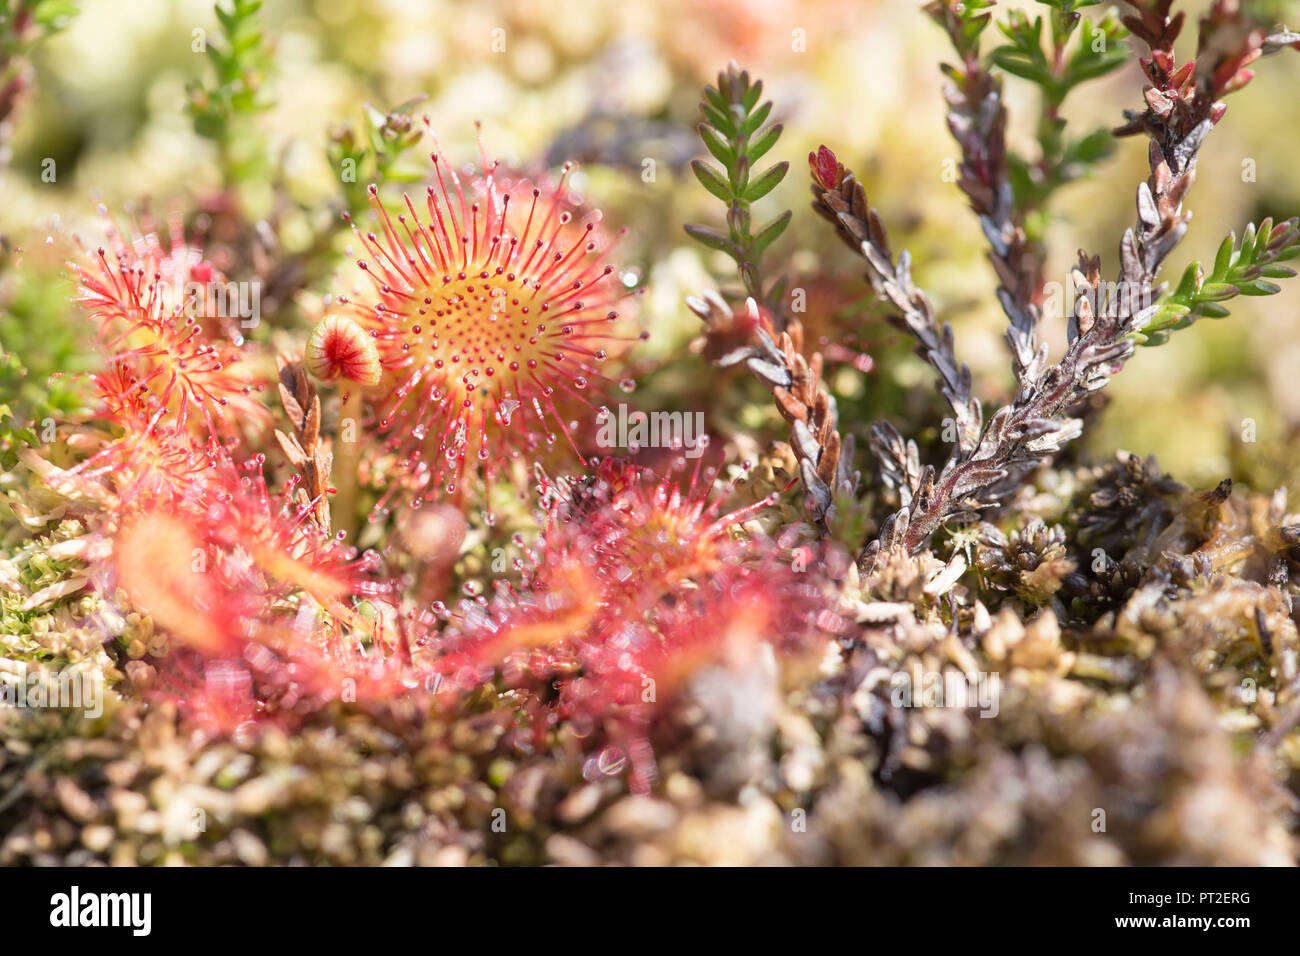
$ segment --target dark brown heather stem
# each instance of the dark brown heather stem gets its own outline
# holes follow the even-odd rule
[[[999,281],[998,300],[1009,321],[1005,339],[1011,352],[1016,380],[1022,390],[1033,387],[1047,365],[1046,348],[1038,345],[1038,326],[1042,315],[1038,300],[1042,284],[1043,254],[1028,239],[1021,222],[1009,176],[1006,141],[1007,116],[999,80],[982,67],[976,51],[966,52],[961,70],[949,72],[942,91],[948,105],[947,124],[962,153],[958,186],[967,197],[990,247],[989,258]],[[958,28],[955,23],[949,25],[949,32]]]
[[[894,263],[887,236],[877,212],[869,207],[864,188],[852,172],[844,167],[826,147],[809,157],[813,175],[813,209],[836,225],[846,243],[868,261],[873,288],[896,309],[887,320],[917,340],[916,353],[937,372],[936,386],[950,408],[957,429],[953,460],[962,460],[974,450],[981,430],[981,407],[971,394],[970,370],[956,359],[951,325],[939,325],[927,296],[911,282],[909,253],[903,249]]]

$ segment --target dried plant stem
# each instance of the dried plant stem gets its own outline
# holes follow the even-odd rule
[[[360,447],[359,434],[362,409],[362,389],[356,385],[346,384],[342,390],[335,453],[336,467],[334,510],[338,529],[345,533],[345,540],[352,541],[356,533],[356,516],[359,478]],[[344,433],[350,428],[350,436]]]
[[[295,497],[321,531],[327,534],[331,528],[331,514],[328,493],[333,457],[320,440],[321,403],[310,382],[302,363],[280,357],[277,362],[279,373],[279,392],[282,404],[293,427],[292,435],[276,430],[275,435],[289,462],[298,471],[299,483]]]
[[[1006,335],[1018,384],[1031,387],[1048,364],[1046,347],[1038,344],[1038,327],[1041,317],[1039,301],[1043,284],[1043,251],[1027,239],[1009,177],[1006,137],[1007,116],[999,81],[982,66],[976,53],[968,53],[959,79],[949,79],[942,90],[949,107],[947,125],[963,153],[958,186],[967,197],[990,247],[989,258],[999,281],[997,297],[1009,323]],[[1045,122],[1053,119],[1054,107],[1044,102]]]
[[[994,413],[972,455],[952,458],[936,479],[924,474],[909,505],[886,522],[879,540],[866,547],[899,544],[909,550],[920,549],[947,516],[993,505],[1082,432],[1082,423],[1066,414],[1092,392],[1104,387],[1135,351],[1132,336],[1155,310],[1153,287],[1164,259],[1185,233],[1188,216],[1180,204],[1194,177],[1196,153],[1211,125],[1208,120],[1165,149],[1153,139],[1151,150],[1152,178],[1138,189],[1138,224],[1126,232],[1121,244],[1120,295],[1103,302],[1099,259],[1082,256],[1074,275],[1077,296],[1066,355],[1031,382],[1022,381],[1017,400]]]
[[[1119,281],[1110,295],[1101,280],[1099,259],[1081,254],[1073,278],[1077,295],[1065,355],[1049,368],[1046,349],[1035,341],[1038,313],[1024,279],[1032,273],[1023,234],[1016,231],[1014,208],[998,204],[1006,185],[998,177],[1005,121],[996,88],[975,61],[966,89],[955,90],[955,132],[969,166],[964,186],[994,248],[994,264],[1002,284],[999,297],[1012,323],[1009,335],[1019,387],[1014,401],[998,409],[981,430],[979,405],[969,394],[969,372],[957,364],[948,327],[941,334],[926,297],[911,285],[906,252],[893,265],[884,228],[855,177],[825,148],[811,158],[815,208],[838,226],[842,237],[871,265],[874,286],[899,310],[894,322],[919,340],[918,353],[939,372],[939,389],[958,418],[957,447],[941,471],[919,465],[916,447],[885,422],[872,427],[872,448],[881,460],[883,481],[897,490],[902,507],[883,522],[877,539],[865,542],[860,558],[866,563],[882,548],[920,549],[947,518],[996,505],[1082,431],[1082,423],[1068,414],[1091,393],[1103,388],[1134,352],[1136,337],[1158,311],[1157,277],[1166,258],[1185,233],[1190,216],[1181,205],[1193,181],[1199,148],[1225,109],[1219,98],[1249,82],[1248,64],[1269,46],[1268,38],[1238,15],[1235,5],[1215,5],[1201,25],[1201,47],[1215,50],[1176,70],[1172,50],[1183,16],[1169,17],[1167,0],[1134,4],[1143,13],[1124,22],[1151,47],[1152,59],[1142,62],[1152,85],[1145,90],[1146,111],[1128,114],[1129,122],[1119,133],[1146,132],[1150,138],[1150,177],[1137,190],[1137,223],[1121,238]]]
[[[1075,278],[1079,296],[1070,345],[1062,360],[1022,387],[1016,401],[999,409],[982,431],[980,404],[971,396],[969,371],[956,363],[949,325],[940,336],[928,299],[911,284],[906,252],[892,265],[884,228],[853,174],[825,150],[813,162],[815,207],[838,225],[842,235],[870,264],[876,286],[898,310],[894,323],[912,334],[919,342],[918,354],[939,372],[939,389],[953,409],[959,428],[954,453],[937,477],[933,466],[919,467],[914,442],[904,442],[893,427],[883,422],[873,427],[872,448],[882,460],[882,477],[898,491],[903,507],[884,521],[878,538],[863,547],[864,560],[886,545],[918,550],[947,516],[992,505],[1082,431],[1080,422],[1065,414],[1090,392],[1103,387],[1135,349],[1130,335],[1154,309],[1154,305],[1134,312],[1128,296],[1098,311],[1090,306],[1100,285],[1097,260],[1084,260]],[[1187,163],[1175,183],[1162,173],[1159,205],[1145,184],[1139,191],[1139,225],[1148,255],[1139,258],[1133,230],[1128,231],[1122,249],[1125,278],[1149,289],[1162,260],[1186,228],[1177,203],[1192,178]],[[1148,222],[1158,208],[1168,215]]]
[[[746,302],[747,317],[754,330],[749,340],[714,361],[721,368],[744,362],[749,370],[772,392],[781,416],[791,425],[790,444],[798,461],[805,494],[805,510],[822,535],[828,534],[832,518],[834,496],[855,492],[861,475],[852,470],[854,446],[852,435],[842,436],[838,430],[836,403],[822,383],[822,356],[815,352],[809,361],[802,354],[802,326],[796,321],[777,337],[762,323],[757,303],[751,297]],[[719,294],[710,291],[687,299],[688,306],[706,325],[706,336],[717,335],[735,324],[732,309]]]
[[[972,397],[970,370],[956,360],[951,325],[939,325],[927,296],[913,284],[910,272],[910,255],[903,249],[894,263],[886,232],[878,215],[868,204],[864,188],[853,173],[837,161],[833,153],[824,147],[810,158],[813,180],[814,209],[837,226],[844,241],[866,260],[871,269],[870,280],[881,296],[896,308],[888,321],[917,340],[917,354],[938,373],[937,388],[949,405],[956,427],[954,456],[962,457],[972,450],[980,435],[981,405]]]

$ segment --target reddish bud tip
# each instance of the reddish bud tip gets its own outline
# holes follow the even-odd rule
[[[368,334],[352,319],[338,315],[328,315],[313,330],[306,345],[305,360],[306,368],[321,381],[332,381],[340,378],[365,386],[373,386],[379,382],[382,372],[382,367],[377,348]]]
[[[813,178],[824,189],[828,191],[838,188],[840,179],[840,166],[834,153],[823,144],[817,152],[809,154],[809,162]]]

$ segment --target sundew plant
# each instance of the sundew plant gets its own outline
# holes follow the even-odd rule
[[[1295,864],[1300,845],[1300,516],[1286,488],[1297,476],[1299,326],[1293,262],[1300,257],[1300,132],[1289,105],[1300,71],[1286,3],[1073,0],[698,5],[659,0],[635,19],[574,10],[563,27],[524,4],[444,4],[427,16],[382,5],[236,0],[158,8],[119,24],[98,0],[0,0],[0,492],[0,864]],[[128,72],[95,35],[107,29],[139,54]]]

